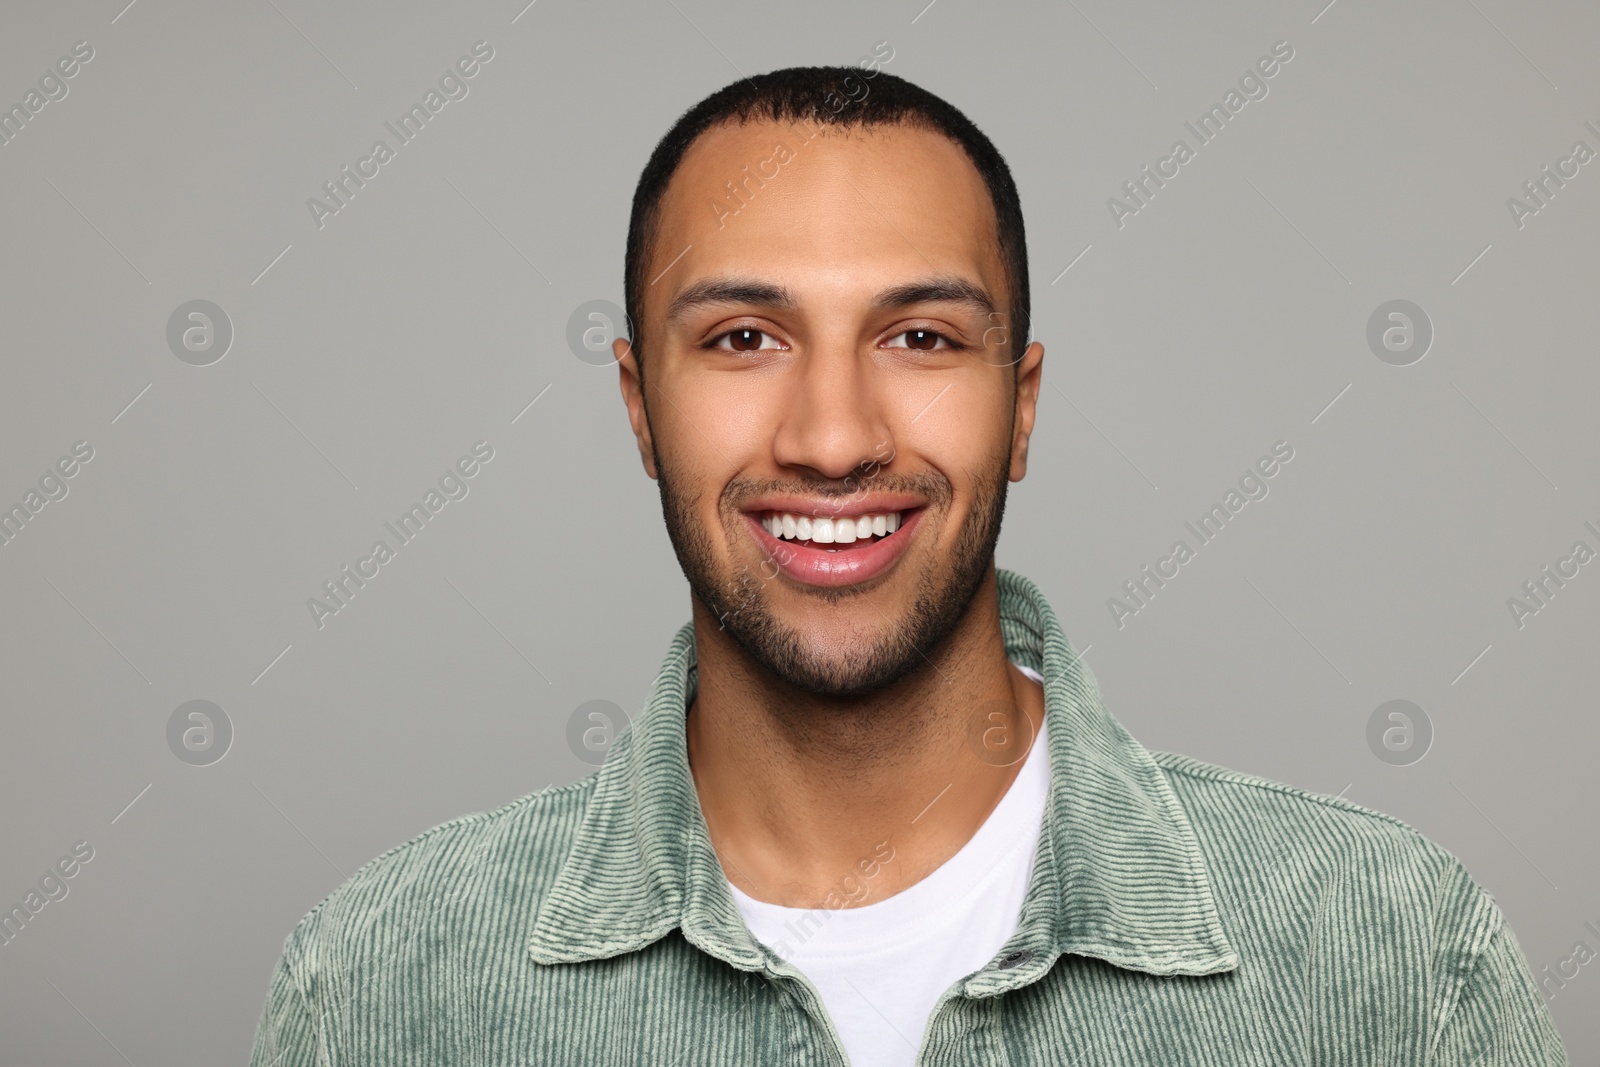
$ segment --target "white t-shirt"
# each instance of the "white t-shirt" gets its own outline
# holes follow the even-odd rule
[[[1015,780],[990,816],[958,852],[923,880],[886,899],[855,908],[792,908],[755,900],[729,883],[736,903],[753,935],[800,971],[816,986],[854,1067],[895,1067],[913,1064],[928,1020],[938,999],[957,981],[986,965],[1017,930],[1022,902],[1030,881],[1051,777],[1045,731],[1041,728]],[[1042,682],[1036,671],[1017,665],[1029,678]]]

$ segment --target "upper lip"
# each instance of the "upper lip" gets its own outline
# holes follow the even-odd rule
[[[772,512],[818,517],[834,518],[909,511],[925,505],[927,501],[909,494],[881,492],[873,492],[845,497],[810,497],[802,495],[779,494],[760,497],[742,506],[741,511],[751,515]]]

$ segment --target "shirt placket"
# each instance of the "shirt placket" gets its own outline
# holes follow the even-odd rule
[[[978,1065],[1010,1065],[998,1032],[1000,1000],[1006,993],[1028,986],[1046,975],[1060,953],[1018,945],[1027,933],[1019,932],[986,967],[953,984],[936,1004],[930,1016],[926,1037],[916,1060],[917,1067],[974,1067]],[[984,1049],[973,1047],[982,1036]]]
[[[820,1053],[819,1067],[851,1067],[842,1039],[827,1012],[818,989],[800,970],[778,957],[763,946],[764,963],[762,969],[768,980],[778,984],[798,1007],[797,1024],[790,1029],[790,1039],[795,1046]]]
[[[1048,972],[1050,965],[1037,950],[1010,945],[983,969],[954,983],[934,1005],[924,1034],[917,1035],[918,1047],[914,1062],[920,1067],[976,1067],[981,1064],[1006,1064],[1003,1053],[996,1055],[997,1041],[991,1037],[988,1054],[978,1060],[969,1044],[978,1029],[977,1017],[990,1011],[1004,992],[1031,984]],[[800,1025],[790,1032],[796,1046],[817,1049],[827,1067],[851,1067],[842,1039],[826,1010],[818,989],[801,971],[764,949],[766,961],[762,969],[770,981],[780,982],[799,1008]],[[979,983],[982,991],[975,995],[968,991],[973,983]]]

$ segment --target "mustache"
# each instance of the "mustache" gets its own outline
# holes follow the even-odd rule
[[[931,506],[947,506],[953,498],[953,489],[948,479],[935,472],[912,474],[878,472],[871,475],[848,475],[843,478],[757,479],[738,478],[728,483],[722,494],[722,505],[726,514],[742,512],[744,503],[762,496],[784,494],[814,496],[841,508],[852,499],[873,491],[910,494],[925,498]]]

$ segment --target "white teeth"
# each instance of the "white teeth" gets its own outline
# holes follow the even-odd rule
[[[901,519],[901,512],[889,512],[838,518],[785,513],[768,513],[761,520],[761,524],[772,536],[788,540],[810,541],[820,544],[847,544],[877,536],[884,537],[898,530]]]

